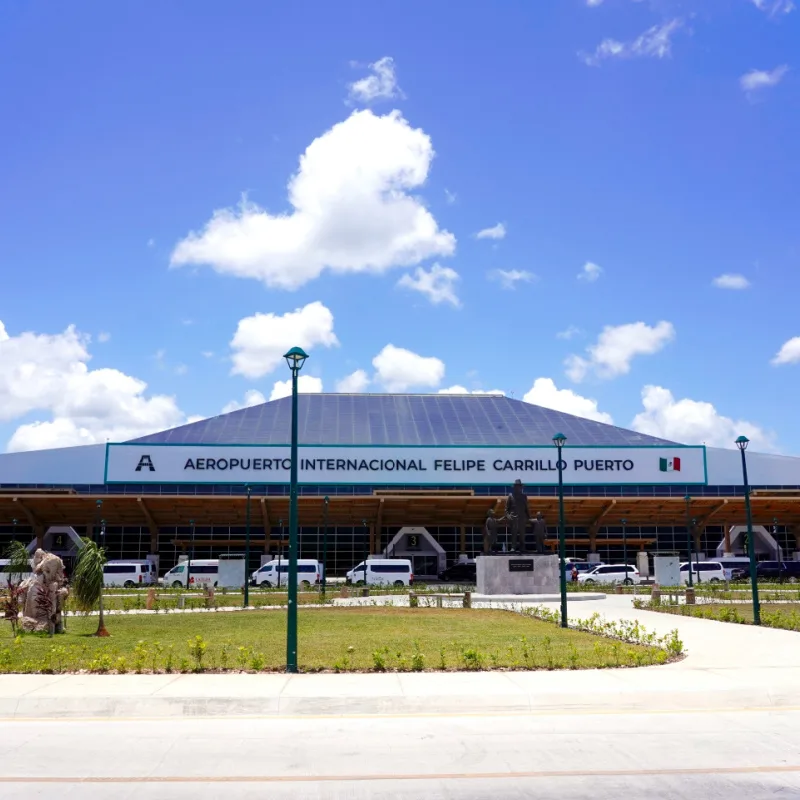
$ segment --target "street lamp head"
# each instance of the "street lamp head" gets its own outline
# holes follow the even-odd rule
[[[621,521],[621,523],[624,527],[627,523],[627,519],[626,518],[622,518]]]
[[[97,501],[96,499],[96,505],[97,509],[100,509],[101,508],[103,503],[102,499],[98,499]]]
[[[750,441],[747,437],[743,436],[739,436],[735,441],[738,448],[742,451],[746,450]]]
[[[289,367],[293,371],[300,371],[305,361],[310,356],[298,347],[292,347],[284,356]]]
[[[553,436],[553,442],[556,447],[562,447],[565,445],[567,438],[564,434],[559,432]]]
[[[684,498],[684,499],[687,504],[691,502],[691,496],[687,493]]]

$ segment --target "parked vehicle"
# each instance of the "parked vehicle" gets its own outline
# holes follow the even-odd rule
[[[10,561],[6,559],[0,559],[0,590],[7,585]],[[31,567],[33,561],[29,561],[29,570],[20,574],[15,572],[12,578],[13,582],[20,582],[32,576]]]
[[[144,562],[113,560],[107,562],[103,569],[103,585],[131,588],[143,585],[153,584],[153,576],[150,570],[150,562]]]
[[[380,585],[409,586],[413,584],[414,576],[410,559],[370,559],[365,562],[361,562],[346,574],[346,582],[354,584]]]
[[[702,561],[698,563],[693,561],[689,570],[689,562],[685,562],[680,565],[680,580],[683,585],[687,585],[690,572],[694,583],[699,583],[708,582],[712,583],[725,582],[727,578],[725,570],[720,562]]]
[[[583,583],[624,583],[629,585],[641,583],[641,578],[638,570],[635,566],[618,564],[620,565],[605,565],[595,566],[592,570],[578,574],[578,582]]]
[[[187,577],[189,587],[208,586],[218,586],[218,559],[192,559],[191,564],[188,560],[181,562],[166,573],[160,581],[164,585],[176,588],[187,587]],[[186,568],[190,565],[190,569]]]
[[[567,560],[565,563],[565,569],[568,575],[572,572],[573,568],[577,569],[579,574],[592,571],[594,569],[599,566],[603,566],[602,562],[600,563],[595,563],[576,561],[571,561]]]
[[[783,581],[794,583],[800,580],[800,562],[796,561],[762,561],[757,566],[757,577],[769,580],[774,580]]]
[[[265,564],[251,574],[251,584],[257,586],[275,587],[288,585],[289,559],[276,559]],[[320,584],[324,567],[315,559],[298,559],[298,585],[305,587]]]
[[[713,560],[720,563],[725,571],[726,579],[731,581],[749,577],[749,569],[750,563],[748,556],[724,556]]]
[[[440,573],[438,577],[443,581],[454,582],[464,582],[475,583],[477,578],[475,561],[466,561],[456,563],[447,568]]]

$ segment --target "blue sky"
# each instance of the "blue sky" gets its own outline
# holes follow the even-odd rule
[[[2,100],[0,218],[0,448],[22,449],[123,439],[281,393],[288,371],[275,357],[291,342],[310,350],[307,389],[385,391],[493,390],[687,443],[727,444],[742,430],[762,449],[800,453],[795,407],[800,373],[800,193],[800,13],[786,0],[603,0],[444,4],[418,3],[105,2],[14,0],[0,5],[0,96]]]

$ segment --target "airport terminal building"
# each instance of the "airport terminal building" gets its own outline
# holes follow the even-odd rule
[[[485,519],[491,509],[501,520],[506,498],[516,478],[523,481],[532,513],[542,511],[548,525],[547,548],[556,549],[558,520],[556,432],[567,436],[563,459],[567,555],[609,562],[622,560],[622,552],[678,552],[684,559],[690,546],[709,557],[743,551],[746,520],[740,451],[683,445],[500,396],[478,395],[309,394],[299,396],[299,499],[300,557],[321,559],[326,540],[329,575],[341,575],[369,553],[412,557],[417,576],[433,575],[464,554],[471,557],[481,552]],[[161,573],[186,555],[199,559],[244,552],[249,520],[251,569],[273,555],[288,553],[291,398],[284,398],[125,442],[0,455],[0,549],[13,538],[37,542],[67,558],[74,553],[72,537],[89,535],[104,543],[110,558],[158,557]],[[792,558],[800,548],[800,458],[746,452],[757,548],[762,558]]]

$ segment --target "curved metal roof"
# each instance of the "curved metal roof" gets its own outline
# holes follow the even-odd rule
[[[301,394],[298,398],[298,430],[300,443],[327,445],[533,445],[551,444],[555,432],[566,434],[569,445],[661,445],[674,443],[618,427],[589,420],[502,396],[484,395]],[[188,444],[286,444],[290,442],[291,398],[287,397],[132,440],[138,442]]]

